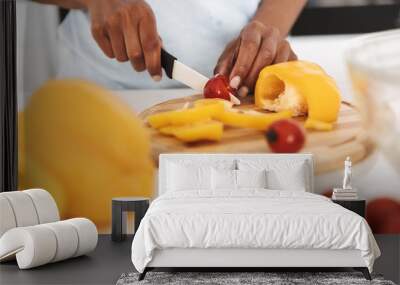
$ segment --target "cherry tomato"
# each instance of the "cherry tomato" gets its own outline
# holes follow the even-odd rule
[[[321,194],[324,196],[330,198],[332,197],[333,191],[332,189],[328,189]]]
[[[397,212],[399,213],[389,216],[383,224],[383,225],[379,227],[378,231],[375,233],[388,234],[400,234],[400,212]]]
[[[388,220],[390,218],[394,216],[400,216],[400,203],[393,199],[386,197],[382,197],[373,200],[368,203],[366,211],[366,218],[371,228],[374,233],[382,233],[385,229],[385,224]]]
[[[269,145],[272,151],[278,153],[294,153],[300,151],[304,145],[305,141],[305,132],[302,126],[297,122],[291,119],[284,119],[275,122],[271,124],[266,133],[266,138]]]
[[[229,82],[227,77],[223,75],[217,74],[207,82],[204,88],[204,97],[207,98],[217,98],[224,99],[230,101],[231,101],[231,94],[234,94],[236,90],[230,87]]]

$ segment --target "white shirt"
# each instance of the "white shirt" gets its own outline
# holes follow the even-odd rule
[[[162,39],[164,48],[183,62],[207,76],[211,76],[216,63],[227,43],[239,35],[241,30],[253,16],[257,9],[260,0],[147,0],[155,15],[159,34]],[[154,82],[146,71],[139,73],[134,70],[129,62],[121,63],[105,56],[92,37],[90,29],[90,20],[88,15],[82,11],[72,10],[59,28],[59,38],[61,53],[59,63],[58,77],[76,77],[88,79],[99,83],[112,89],[141,89],[172,88],[181,86],[178,82],[168,79],[164,73],[162,82]]]

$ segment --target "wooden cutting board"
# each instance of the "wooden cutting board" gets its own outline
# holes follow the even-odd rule
[[[343,161],[349,155],[354,163],[360,162],[371,154],[373,150],[373,146],[362,127],[361,116],[354,106],[346,102],[342,102],[339,118],[333,130],[328,132],[315,131],[307,130],[306,144],[301,152],[314,154],[316,175],[318,174],[343,168]],[[152,151],[153,157],[158,165],[158,154],[165,153],[267,153],[271,152],[266,142],[263,132],[249,129],[225,127],[223,137],[220,142],[208,142],[184,143],[172,137],[162,135],[156,130],[149,127],[146,123],[150,133],[152,146]],[[167,101],[153,106],[140,113],[139,117],[145,121],[147,116],[160,112],[174,110],[182,107],[187,103],[191,104],[196,100],[201,99],[202,95],[194,95],[186,97]],[[241,100],[242,104],[235,108],[262,111],[253,104],[254,97],[248,97]],[[295,119],[300,122],[304,123],[305,117]]]

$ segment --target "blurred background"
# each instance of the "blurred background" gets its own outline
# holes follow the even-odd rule
[[[400,0],[310,0],[292,30],[292,36],[311,35],[352,34],[372,32],[400,27]],[[55,75],[57,58],[57,26],[65,17],[68,11],[23,0],[17,0],[18,35],[19,86],[20,94],[34,90],[47,79]]]
[[[308,5],[297,22],[292,31],[292,35],[338,34],[364,33],[389,29],[399,27],[400,22],[399,13],[400,1],[396,0],[312,0]]]

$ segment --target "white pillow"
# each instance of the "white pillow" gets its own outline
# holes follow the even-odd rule
[[[191,167],[179,164],[171,163],[168,165],[167,188],[168,191],[180,191],[191,190],[198,189],[196,190],[207,189],[211,189],[211,167],[205,167],[189,166]]]
[[[288,172],[283,171],[275,169],[267,171],[268,188],[274,190],[302,191],[306,191],[307,187],[307,183],[306,178],[303,167],[299,167],[292,169]]]
[[[238,189],[243,188],[266,188],[268,187],[267,178],[267,172],[264,168],[264,170],[236,170],[236,175],[237,187]]]
[[[172,164],[182,165],[185,167],[212,167],[218,169],[237,169],[236,160],[237,159],[221,159],[215,160],[211,154],[211,156],[205,155],[200,155],[193,158],[192,157],[184,158],[185,157],[183,154],[183,158],[178,158],[171,160],[167,160],[166,163],[165,167],[168,168]]]
[[[300,191],[305,191],[310,188],[308,179],[310,170],[307,164],[304,160],[288,159],[271,159],[267,160],[255,159],[250,160],[238,160],[238,170],[255,170],[266,169],[267,173],[268,189],[277,190]]]
[[[227,190],[236,190],[237,186],[236,179],[236,170],[226,169],[220,169],[212,168],[212,189],[215,190],[222,190],[220,189]]]

